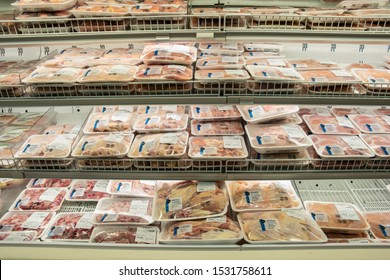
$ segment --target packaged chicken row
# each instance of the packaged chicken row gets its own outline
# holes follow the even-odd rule
[[[358,127],[361,132],[370,134],[373,133],[390,133],[390,116],[385,116],[363,115],[348,115],[348,118]]]
[[[334,134],[343,135],[356,135],[360,134],[359,130],[356,127],[351,121],[350,119],[344,116],[331,116],[309,115],[303,115],[303,119],[309,128],[312,133],[317,134],[321,134],[336,135]]]

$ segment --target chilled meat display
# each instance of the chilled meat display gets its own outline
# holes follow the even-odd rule
[[[10,211],[57,211],[61,206],[64,200],[67,193],[67,190],[63,188],[43,188],[41,189],[27,189],[22,192],[11,206]]]
[[[104,180],[73,180],[69,191],[67,195],[66,199],[70,201],[98,201],[102,198],[111,197],[111,195],[107,193],[107,187],[110,181]]]
[[[247,71],[238,69],[239,70],[221,69],[223,70],[207,69],[205,70],[196,70],[195,73],[195,78],[196,80],[209,81],[215,81],[234,80],[248,80],[250,77]]]
[[[363,82],[363,87],[372,92],[384,93],[388,93],[388,92],[390,88],[390,70],[378,69],[352,69],[351,72]]]
[[[232,69],[240,69],[244,68],[245,64],[245,61],[243,57],[233,56],[209,56],[211,57],[207,57],[199,59],[198,58],[196,65],[197,69],[206,70],[211,70]]]
[[[360,134],[359,130],[355,126],[350,120],[349,118],[342,116],[329,116],[307,115],[303,115],[303,119],[310,129],[312,133],[317,134],[326,134],[333,135],[337,134],[342,135],[356,135]]]
[[[155,45],[146,45],[141,56],[141,60],[146,64],[174,64],[189,65],[193,64],[196,60],[197,56],[197,48],[183,45],[173,44],[159,44]]]
[[[278,105],[240,105],[242,106],[237,106],[242,116],[245,121],[251,124],[261,123],[265,123],[275,121],[282,120],[298,112],[300,107],[294,105],[290,106],[291,105],[286,105],[282,106]]]
[[[191,117],[199,121],[208,121],[229,120],[236,120],[241,118],[240,113],[235,105],[191,105],[190,112],[191,110]]]
[[[295,69],[299,71],[306,70],[324,70],[335,69],[339,69],[342,67],[341,66],[333,62],[324,61],[320,61],[313,59],[291,59],[293,60],[289,60],[289,62],[293,67]]]
[[[172,113],[181,114],[185,114],[186,112],[186,106],[180,105],[147,105],[145,106],[138,106],[138,108],[137,113],[141,115],[144,114],[152,114],[150,115],[157,114]]]
[[[375,237],[375,238],[380,239],[384,239],[389,240],[390,238],[390,212],[374,212],[370,213],[365,213],[364,215],[371,228],[371,231]]]
[[[280,82],[292,82],[303,81],[303,77],[296,70],[289,68],[270,66],[247,65],[248,71],[255,81],[260,81],[267,82],[265,81]],[[279,63],[277,64],[281,64],[280,60],[273,59]]]
[[[78,80],[79,83],[90,83],[99,82],[101,83],[120,82],[124,83],[133,81],[135,74],[138,69],[136,66],[121,65],[117,64],[118,65],[105,65],[95,66],[88,68]]]
[[[37,233],[34,231],[25,231],[21,232],[3,232],[5,233],[0,232],[0,242],[24,242],[33,241],[36,237]]]
[[[361,132],[370,134],[371,133],[386,133],[386,134],[390,133],[390,116],[358,115],[349,115],[348,118],[358,127]]]
[[[191,120],[191,131],[192,135],[197,136],[207,136],[211,135],[213,136],[234,135],[242,135],[246,134],[240,121],[205,121]]]
[[[94,229],[90,242],[93,243],[106,243],[129,244],[157,244],[157,236],[160,230],[156,227],[146,227],[124,226],[99,226]]]
[[[22,80],[23,83],[28,84],[63,84],[76,83],[83,74],[83,70],[79,68],[70,67],[60,68],[53,68],[39,67],[32,72],[32,73]]]
[[[53,221],[51,222],[49,226],[45,232],[44,241],[56,240],[65,241],[69,240],[76,241],[88,241],[92,233],[94,226],[91,221],[92,219],[93,213],[77,213],[74,212],[70,213],[63,213],[57,214]]]
[[[313,218],[322,229],[327,232],[336,232],[349,233],[364,232],[370,229],[369,225],[355,205],[347,203],[318,202],[312,201],[305,201],[304,204],[307,211],[311,214]]]
[[[291,68],[291,66],[288,61],[282,58],[255,58],[253,59],[247,59],[246,62],[247,65],[261,66],[278,67],[287,68]]]
[[[188,180],[190,181],[160,181],[157,183],[157,187],[155,195],[155,204],[153,216],[155,220],[160,221],[183,220],[187,220],[195,218],[203,218],[216,216],[226,214],[228,204],[228,200],[223,182],[201,182]]]
[[[140,65],[135,75],[135,79],[139,81],[165,81],[163,80],[170,81],[187,81],[191,80],[193,76],[193,72],[191,68],[184,65]]]
[[[154,197],[156,181],[136,180],[110,180],[107,189],[108,193],[114,195],[120,196],[141,197]]]
[[[360,135],[360,137],[373,152],[374,152],[377,157],[390,157],[390,134],[364,134]]]
[[[245,142],[244,138],[241,136],[213,136],[209,137],[191,137],[189,141],[189,149],[188,154],[190,158],[197,159],[222,159],[226,160],[233,159],[244,159],[248,157],[248,153]]]
[[[28,188],[67,188],[71,185],[72,181],[72,179],[31,179],[28,184],[27,187]]]
[[[281,211],[249,212],[239,213],[238,218],[244,233],[244,237],[247,242],[252,243],[323,243],[327,241],[327,237],[306,211],[302,210],[283,210]]]
[[[232,56],[239,56],[244,52],[244,48],[241,44],[235,43],[200,43],[199,46],[199,50],[206,55],[213,55]]]
[[[90,6],[79,6],[69,11],[77,18],[90,17],[119,17],[127,15],[129,12],[127,8],[113,5],[92,5]]]
[[[228,189],[231,205],[234,211],[239,212],[246,211],[269,210],[278,210],[285,208],[298,209],[303,207],[290,181],[227,181],[226,184]]]
[[[141,133],[155,132],[159,132],[180,131],[185,130],[187,127],[189,118],[188,115],[179,114],[173,113],[165,113],[167,114],[149,115],[139,115],[134,125],[134,130]]]
[[[87,134],[103,133],[112,132],[133,132],[133,126],[135,121],[137,117],[135,114],[125,111],[116,111],[112,113],[93,113],[90,115],[84,128],[84,133]]]

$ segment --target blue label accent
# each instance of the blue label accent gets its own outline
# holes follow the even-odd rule
[[[92,70],[90,70],[86,71],[86,73],[84,75],[84,77],[87,77],[91,71]]]
[[[262,145],[262,139],[261,141],[262,137],[260,136],[256,136],[256,137],[258,144]]]
[[[81,150],[84,151],[86,147],[86,146],[88,143],[88,141],[84,142],[84,143]]]
[[[102,112],[104,113],[106,111],[106,107],[102,107]]]
[[[292,64],[295,69],[297,66],[297,64]]]
[[[171,201],[170,199],[166,199],[165,207],[165,211],[168,212],[169,212],[169,205]]]
[[[261,154],[259,153],[257,153],[257,159],[261,159]]]
[[[365,124],[365,125],[368,129],[371,133],[373,130],[372,131],[372,126],[369,124]]]
[[[136,5],[136,9],[140,9],[140,5]]]
[[[311,78],[312,82],[316,82],[316,79],[315,78]]]
[[[254,55],[251,51],[249,54],[250,56],[254,56]]]
[[[148,124],[149,123],[151,119],[149,118],[147,118],[145,122],[145,124]]]
[[[213,46],[209,44],[207,47],[207,49],[209,49]]]
[[[56,227],[54,225],[50,230],[48,234],[48,236],[49,238]]]
[[[201,57],[205,55],[204,54],[203,52],[201,53],[200,54]]]
[[[253,65],[257,66],[258,65],[255,61],[253,64]]]
[[[200,131],[201,129],[201,125],[199,123],[197,126],[197,130]]]
[[[388,235],[387,235],[385,226],[384,226],[380,224],[379,227],[382,233],[385,237],[388,237]]]
[[[154,53],[155,56],[157,56],[159,52],[158,50],[155,50]]]
[[[146,107],[146,114],[148,114],[150,109],[150,106],[148,104]]]
[[[105,54],[109,54],[113,52],[112,48],[111,50],[110,50]]]
[[[315,213],[311,213],[312,218],[316,221],[316,214]]]
[[[205,65],[209,62],[208,61],[204,61],[203,66],[207,66]]]
[[[118,185],[117,190],[119,192],[122,185],[121,181]]]
[[[376,83],[376,79],[372,78],[370,78],[371,82]]]
[[[247,203],[250,204],[250,193],[247,191],[244,192],[245,198]]]
[[[145,144],[144,140],[143,143],[142,141],[139,148],[139,152],[142,152],[143,148],[143,147]]]
[[[332,151],[330,146],[327,146],[325,147],[329,155],[332,155]]]
[[[248,113],[251,119],[252,117],[253,119],[253,111],[250,109],[248,109]]]
[[[74,189],[71,194],[70,197],[72,198],[74,194],[76,191],[76,189]]]
[[[199,114],[200,112],[200,108],[198,107],[196,107],[196,113]]]
[[[326,126],[324,124],[320,124],[320,126],[323,132],[328,132],[326,130]]]
[[[97,129],[98,123],[99,125],[100,120],[96,120],[94,124],[94,129]]]
[[[386,147],[382,146],[381,147],[381,148],[385,155],[389,155],[389,152],[388,152]]]
[[[208,78],[211,78],[212,77],[212,73],[208,73]]]
[[[105,221],[104,220],[108,215],[106,212],[102,217],[100,221],[101,222]]]
[[[34,186],[39,180],[40,179],[36,179],[34,180],[32,185]]]
[[[261,229],[261,231],[266,231],[265,223],[266,221],[262,219],[259,220],[259,221]]]
[[[178,226],[174,228],[174,230],[173,235],[176,236],[177,234],[177,232],[179,228]]]
[[[150,68],[149,67],[145,69],[144,76],[147,76],[149,71],[150,71]]]
[[[22,200],[20,198],[19,201],[16,203],[15,208],[16,209],[18,209],[18,207]]]
[[[267,73],[264,71],[262,71],[263,76],[266,77],[267,77]]]
[[[25,153],[27,150],[31,145],[30,144],[26,145],[26,146],[22,152]]]
[[[200,149],[200,154],[203,155],[205,149],[206,148],[202,147]]]

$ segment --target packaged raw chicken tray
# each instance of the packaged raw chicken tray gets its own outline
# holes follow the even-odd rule
[[[263,58],[259,57],[259,58],[246,59],[246,65],[260,66],[275,67],[287,68],[291,68],[291,66],[288,61],[282,58],[274,57],[276,58]]]
[[[185,5],[173,4],[164,4],[158,3],[160,4],[141,4],[131,7],[130,12],[131,16],[165,16],[165,17],[160,18],[162,19],[167,19],[166,16],[167,16],[174,15],[185,15],[187,14],[187,10]],[[174,20],[178,20],[182,19],[182,17],[175,17]],[[159,19],[161,19],[158,17],[154,19]]]
[[[195,79],[198,80],[206,82],[209,81],[215,81],[244,80],[248,80],[250,77],[247,72],[246,70],[231,70],[227,69],[217,70],[209,69],[211,70],[196,70],[195,73]]]
[[[93,230],[91,240],[90,238],[90,243],[105,243],[128,244],[158,244],[158,240],[159,228],[151,226],[150,227],[132,226],[106,226],[98,226]]]
[[[311,158],[307,150],[297,153],[296,152],[292,153],[282,153],[262,154],[258,152],[252,148],[250,158],[252,159],[252,163],[256,166],[270,166],[268,165],[277,166],[306,166],[310,164]]]
[[[94,228],[92,221],[93,213],[87,213],[70,212],[66,213],[61,213],[57,214],[50,224],[46,229],[44,233],[43,240],[46,241],[89,241],[91,235]]]
[[[281,82],[296,82],[304,80],[302,76],[296,70],[288,68],[269,66],[265,66],[247,65],[247,69],[255,81],[259,81],[266,82],[264,81]],[[281,64],[280,60],[276,60],[275,64]]]
[[[195,159],[206,159],[223,160],[227,160],[244,159],[248,157],[248,150],[247,150],[244,138],[241,136],[212,136],[208,137],[191,137],[189,141],[189,149],[188,154],[190,158]]]
[[[43,134],[50,135],[58,135],[62,134],[73,135],[77,135],[79,132],[81,128],[81,125],[75,124],[66,124],[62,125],[55,125],[47,127],[43,133]]]
[[[371,231],[376,239],[384,239],[389,240],[390,238],[390,212],[374,212],[370,213],[365,213],[364,215],[366,220],[369,224],[371,228]]]
[[[14,158],[13,153],[11,149],[8,144],[0,143],[0,169],[5,168],[10,168],[15,166],[16,165],[16,161],[12,158]]]
[[[183,221],[177,222],[178,221],[164,223],[162,226],[162,231],[159,237],[160,243],[171,244],[191,244],[195,245],[200,244],[234,244],[241,240],[243,237],[239,224],[224,215],[216,217],[204,219]]]
[[[65,67],[67,68],[53,68],[39,67],[32,72],[32,73],[22,80],[23,83],[28,84],[72,84],[77,82],[79,78],[83,75],[83,70],[79,68]]]
[[[347,107],[348,108],[342,107],[333,107],[329,110],[331,111],[333,115],[338,116],[343,116],[347,117],[350,115],[358,115],[362,114],[369,115],[375,115],[374,111],[370,108],[364,107],[360,108],[360,107],[355,108]]]
[[[12,121],[12,125],[23,126],[32,126],[38,122],[44,115],[46,113],[33,112],[35,113],[25,113],[20,115],[16,120]]]
[[[191,105],[190,109],[191,113],[191,118],[200,121],[210,121],[231,120],[237,120],[241,118],[240,113],[235,105]]]
[[[153,199],[145,198],[104,198],[99,201],[95,210],[93,219],[92,220],[94,224],[101,225],[111,224],[118,225],[124,224],[127,225],[148,225],[154,222],[152,215]]]
[[[191,120],[191,134],[195,136],[212,136],[235,135],[242,135],[246,134],[240,121],[205,121]]]
[[[329,61],[320,61],[313,59],[291,59],[287,61],[289,62],[289,64],[296,70],[301,71],[306,70],[310,71],[317,70],[330,70],[341,69],[342,67],[336,63]]]
[[[57,57],[64,58],[84,58],[82,57],[88,58],[101,57],[107,51],[103,49],[85,48],[67,48],[62,50],[61,50],[58,55],[54,56],[57,58]]]
[[[89,68],[84,71],[83,75],[79,77],[78,83],[101,83],[120,82],[125,83],[130,82],[134,80],[135,74],[138,69],[136,66],[118,65],[102,65],[98,66],[94,66]]]
[[[0,232],[0,242],[25,242],[34,241],[36,237],[37,233],[34,231],[25,231],[21,232]]]
[[[372,151],[358,136],[349,136],[327,135],[311,135],[309,136],[313,144],[313,146],[316,152],[321,158],[328,159],[346,159],[350,160],[374,157],[375,154]]]
[[[148,115],[161,114],[168,113],[185,114],[186,112],[186,106],[178,105],[147,105],[145,106],[138,106],[138,108],[137,113],[141,115],[144,114]]]
[[[363,82],[363,87],[368,90],[369,93],[389,93],[390,87],[390,70],[380,69],[351,69],[352,73]]]
[[[326,232],[334,232],[351,233],[364,232],[370,229],[369,225],[363,216],[355,205],[347,203],[320,202],[312,201],[305,201],[304,204],[306,209],[321,228],[323,230]]]
[[[21,78],[20,74],[14,73],[0,73],[0,97],[11,97],[24,95],[22,89],[19,85],[21,84]]]
[[[245,129],[249,139],[251,147],[261,154],[286,153],[299,152],[303,151],[312,146],[311,142],[307,136],[302,129],[302,128],[297,125],[269,125],[249,124],[245,126]]]
[[[232,56],[239,56],[244,52],[244,48],[241,44],[235,43],[200,43],[199,46],[199,50],[206,55],[213,55]]]
[[[390,133],[390,116],[386,116],[366,115],[349,115],[348,118],[358,127],[361,132],[370,134],[371,133],[386,133],[384,134]]]
[[[297,209],[302,208],[302,204],[294,189],[291,181],[226,181],[226,183],[229,195],[231,207],[236,212],[250,211],[267,210],[279,210],[284,208]]]
[[[0,221],[0,232],[26,231],[35,231],[37,234],[36,238],[42,237],[44,231],[47,227],[49,223],[54,217],[56,213],[50,212],[6,212],[2,217]]]
[[[366,144],[375,154],[377,157],[386,158],[390,157],[390,134],[363,134],[359,136]]]
[[[61,57],[58,57],[46,60],[39,64],[40,67],[51,68],[85,68],[96,65],[97,64],[101,61],[99,57],[65,57],[59,56]]]
[[[265,123],[273,121],[282,120],[298,112],[300,107],[293,105],[291,106],[287,105],[283,106],[275,105],[242,105],[237,107],[243,118],[247,122],[251,124],[261,123]]]
[[[71,13],[77,18],[81,18],[86,17],[90,18],[95,17],[121,17],[125,16],[129,14],[129,10],[125,6],[113,5],[92,5],[90,6],[79,6],[70,10]]]
[[[331,116],[309,115],[303,115],[303,119],[313,134],[344,135],[356,135],[360,134],[359,130],[355,126],[350,119],[344,116]]]
[[[72,179],[31,179],[27,185],[26,188],[30,189],[49,188],[67,188],[71,185],[72,181]]]
[[[185,131],[183,132],[153,134],[137,135],[128,154],[128,157],[137,159],[148,158],[180,158],[184,156],[186,152],[189,134]]]
[[[228,200],[224,182],[202,182],[187,180],[189,181],[158,181],[155,193],[153,216],[154,220],[158,221],[189,220],[196,218],[203,218],[214,217],[226,214],[228,205]]]
[[[35,22],[40,23],[40,22],[44,24],[51,23],[64,23],[69,21],[67,19],[71,17],[72,15],[69,11],[65,10],[64,11],[50,12],[24,12],[19,15],[18,15],[14,18],[17,20],[25,21],[22,23],[26,24]]]
[[[103,54],[103,57],[99,60],[103,61],[102,64],[108,64],[112,59],[115,66],[115,64],[121,64],[117,61],[123,61],[125,65],[137,65],[141,63],[141,59],[140,59],[142,52],[142,50],[133,49],[121,48],[116,48],[108,50]]]
[[[28,12],[43,11],[62,11],[72,7],[73,6],[77,3],[77,0],[17,0],[16,2],[12,3],[11,2],[11,6],[15,7],[16,9],[21,10]]]
[[[165,113],[167,114],[145,115],[139,115],[134,125],[134,130],[140,133],[161,132],[177,131],[181,131],[186,130],[188,123],[189,118],[187,114]]]
[[[197,48],[183,45],[173,44],[156,44],[154,45],[146,45],[141,56],[141,60],[146,64],[150,65],[153,64],[178,64],[191,66],[196,60],[197,56]]]
[[[135,121],[137,117],[135,114],[125,111],[116,111],[112,113],[92,113],[89,117],[84,128],[83,132],[89,135],[93,134],[112,133],[127,133],[134,132],[133,127]]]
[[[11,126],[7,126],[7,127],[0,131],[0,142],[3,142],[9,144],[15,144],[21,142],[30,128],[26,127]]]
[[[106,180],[80,180],[74,179],[71,185],[68,194],[67,192],[66,200],[71,201],[98,201],[103,198],[107,197],[111,197],[111,195],[107,193],[107,187],[110,181]]]
[[[18,113],[4,113],[0,114],[0,126],[3,126],[9,124],[11,122],[21,114]]]
[[[135,79],[138,81],[152,81],[150,82],[157,81],[188,81],[192,80],[193,72],[191,68],[183,65],[140,65],[135,75]],[[181,87],[175,87],[170,90],[176,90]],[[153,85],[149,86],[154,89]]]
[[[132,113],[137,111],[137,106],[95,106],[93,112],[96,113],[113,113],[116,111],[126,111]]]
[[[9,209],[9,211],[58,211],[60,208],[65,198],[68,189],[60,188],[43,188],[41,189],[27,189],[23,190]]]
[[[207,57],[198,59],[196,65],[197,69],[206,70],[210,69],[214,70],[229,69],[240,69],[244,68],[245,64],[245,60],[243,57],[237,56],[209,56]]]
[[[248,242],[254,244],[281,243],[323,243],[327,241],[327,237],[321,229],[312,218],[305,210],[283,210],[279,211],[249,212],[238,213],[238,219],[244,234],[244,239]]]
[[[149,197],[153,198],[154,197],[156,181],[154,180],[110,180],[107,188],[107,192],[112,195],[121,196],[140,197],[144,197],[148,198]]]

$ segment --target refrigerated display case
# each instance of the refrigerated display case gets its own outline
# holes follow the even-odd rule
[[[389,64],[389,51],[390,19],[385,0],[369,8],[382,9],[375,15],[353,9],[348,12],[334,1],[299,1],[279,0],[262,3],[258,1],[216,1],[194,0],[188,2],[187,12],[142,15],[143,10],[128,14],[80,17],[26,19],[9,11],[11,1],[2,1],[0,19],[0,61],[34,61],[31,66],[61,55],[63,49],[95,48],[95,56],[116,48],[142,51],[146,44],[185,43],[188,49],[199,48],[198,58],[207,56],[214,47],[220,53],[230,55],[239,43],[244,43],[245,51],[241,57],[253,59],[252,63],[261,63],[265,58],[268,65],[256,64],[244,76],[236,70],[204,70],[207,74],[196,79],[171,78],[167,80],[116,80],[81,83],[68,80],[82,70],[51,73],[59,80],[27,82],[28,76],[21,75],[0,87],[0,105],[2,112],[15,113],[45,112],[43,116],[11,150],[11,156],[1,157],[0,177],[24,180],[13,187],[2,191],[2,214],[6,210],[32,178],[61,178],[95,180],[197,180],[201,181],[250,180],[293,180],[294,187],[302,201],[323,201],[353,203],[363,212],[390,211],[390,162],[387,157],[329,159],[316,156],[314,150],[302,157],[267,157],[255,151],[247,151],[245,158],[223,157],[207,159],[203,157],[191,158],[180,152],[180,157],[160,158],[142,154],[142,148],[136,149],[140,156],[132,156],[130,146],[120,156],[105,158],[85,155],[81,157],[68,154],[55,157],[14,157],[30,135],[43,132],[49,125],[76,124],[82,131],[74,131],[69,149],[75,152],[77,144],[83,139],[83,129],[94,106],[104,106],[94,114],[102,114],[110,106],[146,105],[146,112],[156,105],[167,106],[175,113],[179,105],[207,105],[252,107],[248,118],[263,105],[298,105],[302,107],[321,107],[318,114],[324,116],[327,107],[364,107],[386,110],[390,103],[390,81],[379,76],[372,80],[351,79],[348,71],[339,68],[354,64],[354,68],[371,66],[378,68]],[[388,259],[390,244],[385,241],[312,244],[190,244],[129,244],[67,242],[51,240],[39,242],[3,242],[1,246],[1,258],[42,258],[179,259],[215,258],[222,259],[273,259],[288,258],[295,259],[324,258]],[[93,212],[97,206],[95,201],[79,202],[65,200],[58,213]],[[299,73],[316,58],[326,69],[317,69],[314,78]],[[264,68],[277,65],[295,59],[294,69],[285,70],[281,67],[269,73]],[[185,71],[185,65],[173,65],[174,70]],[[343,10],[320,13],[318,8]],[[278,6],[286,9],[281,14],[271,9]],[[250,142],[246,139],[241,145],[250,148]],[[334,77],[344,77],[336,82]],[[81,151],[86,149],[81,141]],[[78,60],[79,66],[86,61]],[[125,69],[115,69],[122,73]]]

